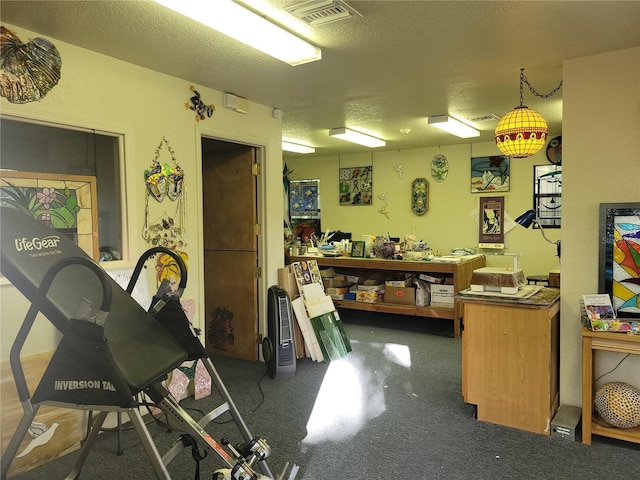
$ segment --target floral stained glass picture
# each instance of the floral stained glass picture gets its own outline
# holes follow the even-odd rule
[[[35,219],[39,220],[72,239],[90,256],[97,261],[99,257],[96,178],[91,176],[9,171],[3,171],[0,175],[0,205],[22,211]]]

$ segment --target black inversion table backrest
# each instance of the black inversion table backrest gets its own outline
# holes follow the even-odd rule
[[[134,394],[162,378],[186,359],[186,353],[164,328],[109,276],[112,293],[112,303],[104,324],[104,334],[114,361]],[[75,257],[90,258],[73,241],[22,212],[11,208],[0,207],[0,271],[28,300],[33,299],[43,278],[50,267],[62,258]],[[102,300],[102,287],[98,277],[85,267],[72,265],[60,271],[49,289],[46,300],[39,306],[41,311],[63,334],[80,306],[87,300],[97,309]]]

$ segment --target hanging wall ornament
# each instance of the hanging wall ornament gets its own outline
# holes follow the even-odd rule
[[[149,225],[146,219],[148,212],[146,212],[145,221],[145,226],[143,232],[143,236],[152,247],[159,246],[177,250],[186,246],[182,239],[183,235],[180,207],[178,203],[174,216],[170,217],[165,213],[158,219]]]
[[[196,112],[195,120],[198,122],[212,116],[216,109],[213,104],[207,105],[202,101],[200,94],[192,84],[189,88],[193,94],[190,98],[190,102],[185,103],[185,108]]]
[[[156,150],[154,159],[150,168],[144,171],[145,182],[147,189],[147,193],[160,202],[167,196],[173,201],[177,200],[182,195],[184,183],[184,171],[178,164],[173,150],[164,136],[161,142]],[[159,160],[162,148],[165,144],[170,155],[174,165],[172,166],[167,163],[161,164]]]
[[[546,155],[549,162],[555,165],[562,165],[562,135],[555,137],[551,139],[547,145],[546,150]]]
[[[428,181],[424,178],[417,178],[412,182],[411,199],[411,208],[414,214],[419,215],[423,215],[427,212],[429,207],[428,202]]]
[[[171,201],[175,201],[182,197],[184,188],[184,173],[183,169],[176,164],[175,168],[170,169],[170,172],[168,176],[167,191],[167,195]]]
[[[147,190],[147,194],[151,196],[160,202],[165,198],[167,190],[167,173],[159,163],[154,163],[151,168],[145,171],[145,182]]]
[[[378,210],[379,213],[383,215],[388,219],[390,218],[388,208],[388,192],[384,192],[383,194],[376,195],[378,196],[376,197],[384,202],[383,206],[379,209]]]
[[[0,94],[10,102],[20,104],[42,100],[47,94],[58,82],[61,76],[61,68],[62,62],[60,54],[54,45],[46,39],[40,38],[33,39],[25,44],[12,32],[3,26],[0,26]]]
[[[441,182],[445,180],[448,174],[449,170],[449,166],[447,158],[443,155],[437,155],[432,159],[431,166],[431,175],[434,180],[438,182]]]
[[[144,172],[146,190],[145,211],[145,216],[142,234],[143,238],[154,246],[163,246],[175,249],[185,245],[182,239],[185,232],[184,170],[179,166],[174,152],[166,138],[163,138],[157,149],[151,167]],[[149,226],[149,196],[161,203],[166,196],[172,201],[176,202],[175,214],[170,218],[165,212],[164,216]],[[160,162],[161,151],[166,146],[174,166]]]

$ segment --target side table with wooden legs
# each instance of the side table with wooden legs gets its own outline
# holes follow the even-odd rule
[[[583,327],[582,332],[582,444],[591,445],[592,435],[598,435],[636,443],[640,443],[640,427],[625,429],[610,426],[606,426],[605,422],[598,417],[597,413],[593,411],[594,390],[594,359],[596,351],[607,351],[640,355],[640,336],[620,333],[595,332]]]

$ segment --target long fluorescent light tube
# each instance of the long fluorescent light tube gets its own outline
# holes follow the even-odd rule
[[[210,0],[206,1],[184,0],[154,0],[158,3],[256,49],[294,66],[322,59],[321,49],[280,27],[261,16],[230,0]]]
[[[315,153],[315,148],[308,146],[287,141],[282,140],[282,150],[290,152],[299,153],[304,154]]]
[[[329,136],[339,138],[354,143],[373,148],[378,147],[386,146],[386,142],[378,138],[348,129],[344,127],[330,129]]]
[[[446,115],[441,115],[439,116],[433,116],[428,118],[428,124],[447,132],[462,138],[478,137],[481,133],[479,131],[453,118]]]

